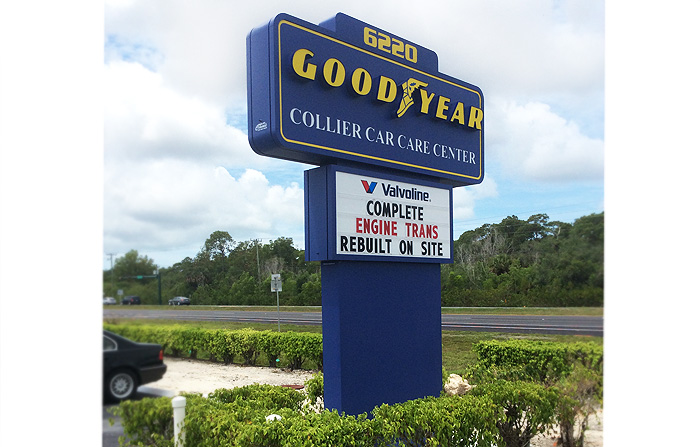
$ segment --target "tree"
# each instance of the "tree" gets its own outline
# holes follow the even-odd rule
[[[153,275],[158,268],[154,261],[146,256],[139,256],[138,251],[136,250],[131,250],[124,255],[124,256],[117,258],[113,266],[115,277],[120,278],[143,275]]]
[[[224,231],[214,231],[205,242],[204,246],[201,251],[210,261],[217,261],[227,258],[235,247],[235,242],[228,232]]]

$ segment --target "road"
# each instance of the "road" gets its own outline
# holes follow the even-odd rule
[[[481,332],[534,333],[545,334],[603,336],[604,328],[603,317],[585,316],[492,315],[442,314],[442,330],[474,331]],[[200,321],[243,322],[274,324],[278,321],[277,311],[204,310],[171,308],[160,310],[119,307],[105,308],[103,314],[104,319],[113,318],[162,319]],[[305,325],[322,325],[321,311],[316,312],[280,312],[279,318],[280,324]]]

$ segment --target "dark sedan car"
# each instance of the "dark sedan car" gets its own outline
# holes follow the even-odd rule
[[[103,330],[103,354],[104,388],[105,399],[112,401],[120,401],[132,397],[140,385],[156,381],[163,377],[167,368],[163,361],[163,352],[161,344],[138,343],[108,331]]]
[[[139,296],[135,296],[131,295],[133,296],[126,296],[121,300],[121,304],[124,305],[128,305],[141,304],[141,301]]]
[[[169,300],[168,303],[170,305],[190,305],[190,299],[186,297],[173,297],[175,298]]]

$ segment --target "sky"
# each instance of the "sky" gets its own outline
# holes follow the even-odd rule
[[[513,214],[522,219],[544,212],[553,220],[572,222],[581,216],[604,211],[605,15],[603,0],[531,1],[432,1],[427,9],[424,2],[370,1],[259,1],[252,3],[225,1],[146,1],[106,0],[104,11],[104,268],[131,249],[154,260],[159,267],[168,267],[186,257],[195,257],[212,231],[225,230],[237,241],[291,237],[298,248],[304,249],[303,171],[314,166],[260,156],[251,150],[247,137],[245,38],[249,32],[284,12],[317,25],[340,11],[437,52],[440,72],[480,87],[485,96],[485,176],[482,184],[454,189],[454,237],[487,223],[496,223]]]

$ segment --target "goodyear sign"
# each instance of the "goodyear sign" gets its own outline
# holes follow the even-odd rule
[[[247,39],[249,142],[258,154],[307,163],[321,165],[333,163],[386,168],[433,178],[452,187],[480,183],[484,174],[484,96],[478,87],[439,73],[437,55],[433,51],[376,27],[340,13],[317,26],[285,14],[278,15],[265,26],[252,30]]]
[[[307,197],[306,219],[307,225],[307,255],[310,260],[373,260],[439,263],[452,262],[452,190],[450,186],[439,183],[407,183],[405,178],[388,175],[378,175],[374,172],[335,166],[326,166],[305,172],[305,193]]]

